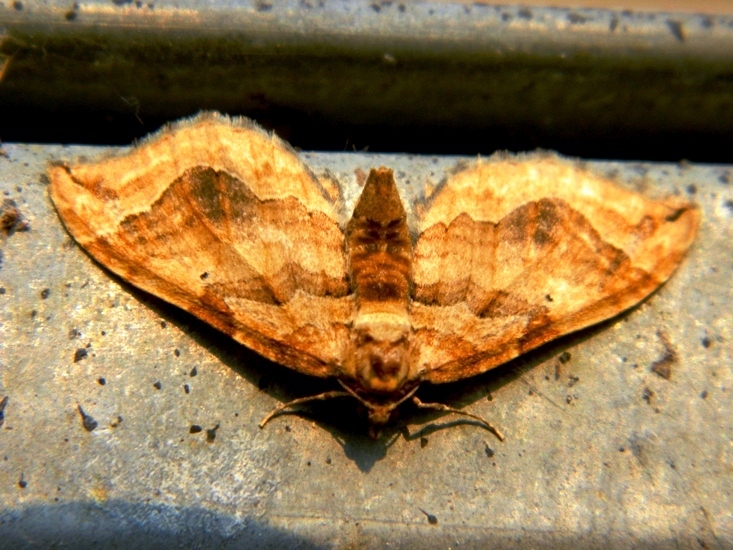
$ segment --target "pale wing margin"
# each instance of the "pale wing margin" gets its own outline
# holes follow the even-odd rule
[[[344,259],[341,204],[329,198],[310,171],[286,144],[245,119],[231,120],[218,114],[204,114],[164,130],[123,156],[109,158],[96,164],[56,165],[49,168],[51,198],[70,233],[97,261],[134,285],[188,311],[270,359],[310,375],[328,376],[340,359],[347,337],[352,308]]]
[[[415,249],[412,317],[422,379],[433,382],[449,382],[488,370],[552,339],[610,318],[637,303],[660,285],[674,272],[693,240],[699,223],[699,210],[674,196],[657,202],[624,188],[576,163],[545,154],[516,157],[504,155],[478,163],[451,176],[424,207],[419,222],[420,232]]]

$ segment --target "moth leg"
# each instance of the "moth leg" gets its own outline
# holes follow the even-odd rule
[[[452,413],[469,417],[478,421],[485,425],[500,441],[504,441],[505,437],[500,430],[482,417],[439,403],[424,403],[416,397],[412,397],[412,401],[417,407],[423,409],[430,409],[439,411]]]
[[[280,405],[272,411],[260,422],[259,427],[262,429],[272,418],[276,416],[284,410],[298,404],[314,401],[322,401],[328,399],[342,397],[351,397],[350,393],[343,391],[330,391],[312,396],[300,398],[291,401]]]

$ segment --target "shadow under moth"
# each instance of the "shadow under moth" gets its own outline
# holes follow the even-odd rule
[[[607,319],[638,303],[670,277],[694,239],[700,211],[677,197],[653,201],[575,163],[547,153],[519,155],[498,154],[453,171],[430,195],[405,206],[389,167],[371,169],[352,214],[346,212],[338,185],[318,178],[287,144],[249,120],[205,113],[165,128],[126,154],[90,164],[56,164],[50,168],[51,198],[72,237],[100,263],[134,285],[188,311],[268,359],[310,376],[336,378],[343,389],[285,403],[261,423],[288,407],[311,400],[352,396],[366,407],[374,435],[400,404],[410,399],[418,406],[453,412],[481,420],[501,438],[501,433],[480,417],[439,404],[423,403],[414,395],[420,383],[445,383],[480,374],[555,338]]]

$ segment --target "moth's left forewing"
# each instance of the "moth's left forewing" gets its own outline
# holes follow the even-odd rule
[[[343,246],[342,215],[339,203],[326,194],[315,177],[288,146],[249,121],[207,113],[175,125],[148,139],[125,155],[90,164],[56,165],[49,170],[51,198],[71,235],[100,263],[136,286],[190,312],[268,358],[310,375],[327,376],[340,360],[351,309]]]
[[[517,156],[499,155],[450,176],[422,208],[413,269],[414,283],[412,315],[423,379],[434,382],[446,382],[483,372],[554,338],[607,319],[637,303],[666,280],[678,266],[694,237],[699,221],[698,209],[674,197],[659,201],[653,201],[575,163],[545,154]]]

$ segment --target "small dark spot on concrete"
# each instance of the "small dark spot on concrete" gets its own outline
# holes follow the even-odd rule
[[[430,525],[437,525],[438,523],[438,518],[434,515],[427,512],[421,508],[418,509],[426,516],[427,520]]]
[[[216,433],[220,426],[220,424],[217,424],[214,428],[208,429],[206,431],[206,439],[207,443],[213,443],[216,437]]]
[[[47,299],[50,295],[50,289],[48,288],[46,288],[42,290],[40,294],[41,299]]]
[[[619,22],[618,18],[614,16],[611,20],[611,21],[609,25],[609,31],[613,33],[617,29]]]
[[[88,356],[88,352],[86,348],[78,348],[75,352],[73,360],[74,363],[78,362]]]
[[[103,336],[106,336],[106,331],[102,330],[100,334]]]
[[[551,295],[549,294],[548,293],[545,297],[545,300],[548,302],[552,302],[554,301]]]
[[[189,433],[191,434],[195,434],[199,433],[203,431],[203,428],[199,425],[191,425],[189,429]]]
[[[622,453],[623,453],[627,450],[623,447],[619,447],[618,451]]]
[[[710,17],[703,17],[700,23],[702,27],[708,29],[714,26],[714,22],[712,18]]]
[[[729,184],[730,182],[730,178],[728,173],[724,174],[722,174],[718,177],[718,181],[724,184]]]
[[[489,445],[485,443],[485,447],[484,449],[485,453],[488,458],[492,458],[495,454],[495,451],[488,446]]]
[[[180,357],[181,353],[180,353],[179,349],[175,348],[177,349],[174,349],[174,354],[176,357]]]
[[[398,11],[402,13],[403,13],[406,11],[406,7],[405,4],[400,3],[399,5],[398,3]]]
[[[292,430],[290,426],[289,425],[285,425],[285,431],[287,432],[291,432]]]
[[[161,328],[165,329],[166,327],[167,329],[167,322],[165,321],[161,321],[160,324]]]
[[[76,328],[71,328],[68,333],[68,337],[70,340],[81,336],[81,332]]]
[[[568,394],[566,396],[566,403],[569,404],[571,403],[573,399],[572,395]]]
[[[30,312],[30,316],[33,320],[36,317],[38,313],[35,309]]]
[[[428,445],[429,441],[427,437],[422,436],[421,438],[420,436],[420,444],[421,448],[425,448]]]
[[[257,11],[263,12],[270,11],[274,5],[270,2],[265,0],[258,0],[256,3],[256,7]]]
[[[326,464],[330,465],[332,462],[332,460],[330,456],[329,455],[326,459]]]
[[[702,338],[701,343],[704,348],[707,349],[712,345],[712,341],[706,336]]]
[[[381,6],[377,3],[372,3],[370,6],[372,10],[378,13],[381,11]]]
[[[157,390],[161,390],[162,386],[162,385],[160,381],[156,381],[153,385]]]
[[[671,469],[676,469],[676,465],[674,461],[670,460],[668,460],[668,463]]]
[[[527,20],[531,20],[533,18],[533,14],[531,10],[527,8],[520,8],[517,13],[519,18]]]
[[[486,396],[487,400],[488,401],[493,401],[493,397],[491,393],[490,393]]]
[[[14,0],[12,4],[12,6],[15,10],[20,11],[24,10],[23,9],[23,4],[22,2],[18,0]]]
[[[651,371],[666,380],[671,379],[672,367],[677,361],[677,354],[666,335],[660,331],[658,335],[664,345],[665,351],[661,358],[654,362],[651,367]]]
[[[24,474],[22,472],[20,478],[20,479],[18,482],[18,484],[19,488],[24,489],[27,487],[27,482],[24,478]]]
[[[71,8],[64,15],[65,19],[70,22],[76,20],[78,16],[78,12],[79,4],[75,1]]]
[[[204,272],[200,275],[200,279],[202,280],[206,280],[209,276],[209,274],[208,272]]]
[[[0,295],[3,295],[7,293],[5,292],[7,292],[5,287],[0,287]]]
[[[501,18],[503,22],[506,22],[510,21],[513,17],[510,13],[504,12],[503,14],[502,12]]]
[[[643,391],[642,398],[649,404],[651,404],[651,400],[654,395],[653,391],[647,387],[645,387]]]
[[[569,379],[567,385],[567,387],[572,387],[579,381],[579,377],[574,375],[571,375],[567,378]]]
[[[671,365],[672,361],[666,356],[660,360],[653,363],[651,369],[652,373],[653,372],[662,378],[668,380],[671,378],[671,372],[672,374]]]
[[[535,395],[534,394],[534,391],[530,388],[528,391],[528,395],[531,396]]]
[[[311,461],[307,461],[307,463],[306,463],[309,468],[311,465]]]
[[[77,408],[80,415],[82,419],[83,426],[86,431],[91,432],[98,427],[98,422],[91,416],[85,413],[83,409],[80,404],[77,404]]]
[[[190,386],[188,384],[184,384],[183,386],[185,394],[190,394]]]
[[[113,4],[114,4],[117,6],[122,6],[126,4],[131,4],[132,2],[132,0],[112,0]]]
[[[706,399],[708,395],[708,391],[707,390],[703,390],[700,394],[700,396],[702,399]]]
[[[14,200],[10,199],[5,199],[0,205],[0,231],[9,236],[17,232],[30,231],[30,225],[28,221],[24,219]]]
[[[189,373],[190,377],[194,377],[197,376],[197,368],[195,367],[193,367]]]
[[[672,20],[667,20],[666,23],[671,32],[676,39],[680,42],[684,42],[686,35],[683,25],[682,21]]]
[[[689,184],[686,188],[686,192],[691,195],[695,195],[697,192],[697,186],[694,184]]]
[[[5,396],[1,401],[0,399],[0,427],[2,427],[4,423],[5,419],[5,414],[4,412],[7,405],[9,401],[9,396]]]
[[[569,362],[572,357],[571,353],[567,351],[564,351],[558,358],[561,363],[565,364],[565,363]]]
[[[103,377],[99,377],[97,380],[98,384],[103,386],[106,385],[106,379]]]
[[[117,416],[117,420],[111,423],[110,425],[112,428],[116,428],[117,427],[122,423],[123,419],[123,417],[119,415]]]
[[[570,12],[572,13],[568,13],[567,17],[568,21],[572,24],[582,24],[586,23],[589,19],[589,18],[581,14]]]
[[[729,199],[724,202],[724,206],[733,213],[733,200],[732,200]]]

